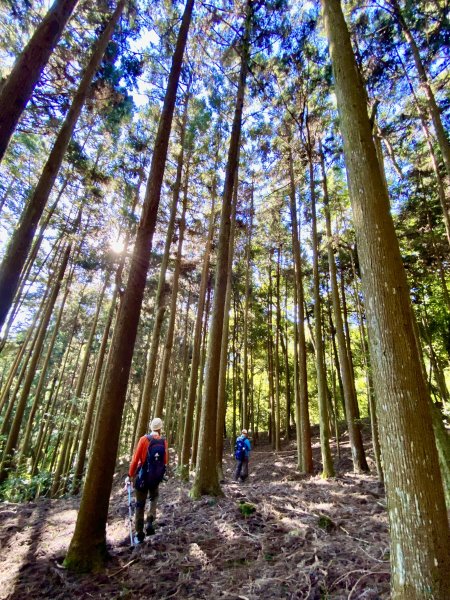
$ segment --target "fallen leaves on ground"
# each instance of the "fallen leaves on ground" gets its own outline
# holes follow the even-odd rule
[[[205,497],[198,501],[188,498],[189,487],[174,477],[160,487],[160,500],[156,533],[139,546],[130,548],[127,495],[123,488],[126,466],[118,469],[111,499],[107,535],[111,558],[103,574],[77,576],[68,572],[60,566],[74,529],[79,499],[40,500],[22,505],[4,503],[0,505],[0,598],[7,600],[133,598],[177,599],[277,600],[286,599],[378,600],[389,597],[389,545],[384,493],[374,474],[360,475],[352,473],[345,436],[341,448],[341,457],[336,463],[340,470],[336,478],[323,480],[318,473],[310,477],[300,475],[296,467],[296,453],[293,443],[285,444],[278,455],[273,454],[267,443],[258,444],[252,453],[249,480],[243,484],[232,482],[234,460],[228,456],[225,462],[224,498]],[[245,502],[256,509],[246,516],[239,508]],[[320,450],[316,444],[314,450],[315,465],[320,462]]]

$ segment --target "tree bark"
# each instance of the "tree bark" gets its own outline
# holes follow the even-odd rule
[[[364,93],[339,0],[322,0],[326,30],[329,42],[344,149],[368,322],[370,333],[369,338],[385,477],[391,537],[392,597],[396,600],[421,600],[432,597],[442,599],[450,596],[450,557],[448,550],[450,539],[443,489],[430,413],[430,400],[422,371],[420,358],[415,338],[408,286],[390,211],[389,200],[381,175],[376,156]]]
[[[166,275],[175,225],[178,204],[182,180],[182,175],[184,160],[184,152],[186,128],[188,115],[189,97],[189,92],[186,96],[183,116],[180,134],[180,152],[178,156],[176,176],[173,191],[171,209],[167,228],[163,258],[161,264],[157,290],[155,298],[154,321],[151,341],[144,384],[142,404],[137,434],[137,440],[147,432],[150,418],[152,399],[153,385],[156,368],[161,330],[166,310]]]
[[[59,308],[56,320],[54,326],[54,330],[47,348],[46,355],[42,365],[37,386],[34,395],[33,403],[30,412],[28,416],[28,420],[22,443],[19,457],[17,462],[18,466],[22,465],[29,452],[29,444],[34,423],[34,418],[39,406],[47,375],[48,368],[58,334],[60,333],[59,329],[67,297],[69,293],[74,269],[72,268],[67,278],[65,292]]]
[[[353,378],[348,354],[340,303],[338,284],[333,246],[326,171],[323,152],[320,150],[321,167],[323,180],[324,206],[326,225],[326,231],[328,239],[328,258],[331,288],[332,301],[338,347],[339,365],[342,378],[347,421],[354,472],[368,472],[369,468],[366,460],[356,406],[357,402]]]
[[[275,367],[275,409],[274,413],[275,417],[274,430],[275,428],[275,450],[276,452],[280,451],[280,439],[281,415],[280,372],[280,335],[281,321],[280,298],[280,273],[281,249],[280,244],[277,249],[276,278],[276,307],[275,330],[275,355],[274,359]]]
[[[243,350],[244,354],[243,367],[243,396],[242,419],[243,428],[248,429],[248,398],[249,394],[248,377],[248,341],[249,315],[251,275],[251,249],[253,218],[253,182],[252,184],[248,222],[247,227],[246,256],[245,293],[244,316],[243,341]]]
[[[66,151],[89,90],[93,78],[99,66],[116,24],[124,7],[126,0],[120,0],[112,16],[94,47],[93,53],[84,73],[69,110],[62,125],[36,187],[26,206],[19,223],[9,243],[0,267],[0,328],[2,327],[12,303],[19,284],[20,274],[27,258],[37,226],[46,205],[62,163]],[[0,93],[3,95],[4,87]]]
[[[183,437],[185,412],[185,400],[188,383],[189,357],[190,350],[192,347],[192,342],[190,326],[191,322],[190,317],[190,312],[192,296],[191,288],[189,288],[189,293],[185,319],[183,335],[182,334],[183,343],[182,360],[183,368],[180,374],[179,393],[179,408],[176,419],[176,435],[175,437],[178,456],[178,464],[181,465],[181,457]]]
[[[244,36],[241,48],[241,62],[238,87],[225,178],[217,255],[216,276],[210,330],[208,341],[207,364],[206,368],[204,397],[200,423],[198,456],[196,474],[191,493],[192,498],[197,498],[205,494],[222,495],[216,467],[216,422],[217,402],[220,362],[220,354],[224,315],[224,308],[227,279],[233,188],[235,173],[238,166],[243,107],[250,46],[249,40],[252,18],[252,0],[247,1]]]
[[[46,334],[48,325],[53,311],[68,262],[72,246],[70,242],[65,248],[52,291],[47,304],[43,318],[41,322],[38,336],[35,344],[30,362],[28,366],[28,370],[17,406],[12,427],[9,433],[4,452],[0,472],[0,483],[4,481],[8,476],[13,460],[13,454],[17,448],[19,433],[29,394],[35,374],[37,364],[40,357]]]
[[[376,406],[373,389],[372,368],[371,370],[369,351],[364,323],[364,316],[357,285],[357,277],[354,258],[352,249],[351,260],[354,285],[355,301],[357,309],[361,342],[361,346],[363,350],[363,357],[366,374],[366,378],[367,394],[371,426],[372,444],[379,481],[384,484],[384,476],[382,464],[381,453],[379,438],[379,433],[378,420],[376,412]]]
[[[319,273],[318,254],[318,242],[316,208],[316,203],[314,185],[314,173],[311,152],[309,158],[310,189],[312,222],[313,281],[314,297],[314,318],[315,340],[315,351],[318,393],[320,438],[322,461],[322,477],[326,478],[334,476],[334,469],[329,440],[330,436],[327,391],[322,332],[322,318]]]
[[[186,225],[186,214],[188,197],[189,177],[189,160],[188,162],[185,177],[181,215],[179,225],[177,255],[175,260],[175,264],[172,283],[172,290],[170,306],[170,313],[159,377],[159,382],[154,414],[156,416],[162,417],[165,401],[166,387],[173,345],[173,340],[175,328],[175,322],[177,307],[177,300],[178,294],[184,236]]]
[[[206,359],[206,353],[208,329],[208,323],[210,310],[211,296],[211,277],[208,281],[206,304],[204,317],[203,330],[203,335],[201,355],[199,371],[199,379],[196,402],[196,410],[193,435],[191,465],[194,469],[197,461],[198,440],[199,436],[200,420],[202,408],[202,395],[204,379],[204,370]]]
[[[57,373],[54,377],[54,385],[52,385],[54,392],[44,412],[47,416],[45,419],[45,426],[40,428],[35,447],[32,465],[30,475],[32,478],[36,473],[40,464],[44,446],[48,437],[47,435],[50,425],[54,418],[56,404],[59,397],[59,394],[69,355],[76,328],[76,321],[78,314],[78,310],[77,310],[73,319],[73,325],[69,336],[69,340],[66,347],[61,361],[61,365]]]
[[[226,377],[228,366],[229,315],[231,303],[232,287],[232,265],[233,261],[237,203],[238,191],[238,171],[237,169],[234,182],[233,201],[230,235],[228,264],[227,285],[224,309],[224,317],[222,339],[220,355],[220,363],[218,393],[218,403],[216,429],[216,454],[218,475],[219,481],[223,479],[223,471],[222,464],[224,441],[224,430],[226,411]]]
[[[268,361],[268,366],[267,370],[268,374],[269,394],[269,422],[268,424],[269,440],[273,449],[275,449],[276,440],[275,427],[276,422],[275,415],[275,395],[274,391],[275,387],[274,382],[274,360],[273,353],[274,349],[273,338],[273,324],[272,315],[273,311],[272,302],[273,295],[272,284],[272,258],[273,252],[270,248],[269,253],[268,278],[269,281],[268,290],[267,327],[268,331],[267,341],[268,349],[267,353]]]
[[[284,360],[285,386],[286,405],[285,418],[285,438],[288,442],[290,438],[291,403],[291,396],[290,377],[289,358],[288,354],[287,337],[287,330],[286,333],[286,341],[282,331],[280,328],[280,342]]]
[[[3,328],[3,334],[0,343],[0,352],[2,351],[6,343],[11,328],[27,294],[25,290],[27,282],[29,291],[31,289],[40,275],[50,255],[57,255],[56,249],[60,244],[63,233],[52,246],[48,252],[45,258],[34,273],[32,278],[29,281],[29,276],[33,267],[38,252],[43,241],[45,232],[56,207],[59,199],[66,186],[66,181],[60,191],[57,198],[49,210],[37,236],[22,270],[16,293],[12,302],[11,310],[9,311],[8,318]]]
[[[202,328],[206,294],[209,277],[209,271],[211,247],[214,230],[216,196],[217,190],[217,177],[215,173],[213,177],[211,210],[208,233],[203,261],[201,280],[200,285],[196,319],[194,330],[194,334],[190,376],[186,408],[180,466],[180,478],[186,482],[189,478],[189,460],[191,449],[193,435],[194,415],[196,395],[198,385],[199,369],[199,365],[202,347]]]
[[[306,473],[313,473],[313,468],[309,408],[306,353],[304,300],[303,281],[303,272],[300,248],[299,232],[295,191],[295,180],[294,175],[292,149],[289,147],[289,173],[290,185],[289,192],[293,250],[295,266],[295,280],[297,297],[298,317],[298,321],[296,327],[298,338],[298,368],[299,400],[297,426],[300,430],[301,442],[302,446],[301,451],[301,470]]]
[[[24,340],[9,371],[8,376],[2,389],[2,393],[0,399],[0,414],[2,413],[9,396],[14,380],[17,374],[16,385],[12,397],[14,398],[18,389],[17,385],[21,382],[28,361],[38,334],[36,327],[39,317],[41,317],[51,289],[51,285],[49,281],[39,306],[35,313],[31,324]],[[4,434],[6,430],[6,426],[10,416],[8,408],[3,418],[3,424],[0,430],[0,435]],[[20,366],[20,371],[18,372]]]
[[[418,75],[421,87],[427,100],[428,110],[434,126],[439,147],[446,167],[447,177],[450,177],[450,145],[442,122],[440,110],[436,102],[428,77],[421,59],[419,50],[411,31],[401,11],[400,6],[397,0],[390,0],[390,3],[393,8],[394,14],[399,24],[410,47],[414,62]]]
[[[302,472],[303,466],[303,443],[301,426],[300,407],[300,393],[299,370],[299,353],[298,348],[299,344],[298,325],[298,296],[296,283],[294,280],[294,395],[295,409],[296,431],[297,459],[297,467],[300,472]]]
[[[81,399],[83,389],[90,357],[93,340],[97,327],[98,319],[102,305],[105,292],[109,282],[109,276],[106,277],[97,304],[97,308],[91,326],[88,338],[85,344],[83,358],[80,369],[77,369],[78,376],[73,398],[71,398],[72,405],[69,418],[66,424],[63,443],[64,447],[68,445],[68,441],[73,429],[72,423],[73,419],[77,412],[81,414],[86,411],[79,409],[84,403]],[[51,492],[51,496],[56,496],[60,488],[60,477],[65,469],[64,461],[62,457],[58,463],[56,471],[53,478],[53,482]]]
[[[100,404],[97,429],[75,530],[65,561],[66,567],[78,571],[91,571],[102,567],[106,556],[106,524],[119,438],[121,421],[148,269],[153,235],[155,228],[178,84],[194,1],[188,0],[184,10],[167,85],[166,93],[159,123],[141,219],[138,229],[128,280],[117,319],[103,393]]]
[[[448,197],[448,187],[446,184],[445,177],[442,177],[439,167],[438,161],[435,150],[433,146],[432,138],[425,114],[419,99],[415,91],[407,70],[398,51],[397,52],[398,58],[402,65],[403,71],[414,99],[421,124],[423,133],[429,150],[432,167],[435,175],[439,198],[443,214],[444,223],[448,242],[450,246],[450,201]]]
[[[11,72],[0,90],[0,161],[2,160],[10,139],[15,129],[21,115],[32,95],[34,89],[49,58],[57,44],[78,0],[56,0],[49,10],[15,63]]]

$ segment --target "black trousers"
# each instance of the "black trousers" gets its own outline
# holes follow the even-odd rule
[[[248,472],[249,458],[245,456],[242,460],[238,461],[237,460],[237,465],[235,473],[235,480],[238,481],[240,477],[241,481],[244,481],[248,476]]]

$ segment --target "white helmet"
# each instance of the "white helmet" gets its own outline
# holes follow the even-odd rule
[[[159,418],[154,418],[151,423],[151,430],[154,431],[160,431],[163,427],[163,423],[161,419]]]

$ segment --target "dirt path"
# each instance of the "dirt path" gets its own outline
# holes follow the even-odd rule
[[[174,478],[160,488],[160,509],[156,534],[132,550],[129,543],[127,497],[121,484],[125,475],[125,467],[118,472],[111,502],[107,534],[112,559],[104,573],[93,576],[74,576],[59,566],[74,529],[78,503],[76,499],[42,500],[24,505],[0,504],[0,599],[20,600],[84,598],[105,598],[208,599],[225,598],[229,600],[290,599],[374,600],[389,598],[389,546],[384,495],[375,477],[351,474],[347,448],[338,466],[344,473],[332,480],[323,480],[318,476],[303,478],[297,473],[293,448],[288,447],[276,458],[262,445],[252,453],[249,483],[237,484],[231,482],[233,463],[231,457],[226,464],[223,499],[207,497],[195,502],[188,498],[189,487]],[[249,517],[242,516],[238,506],[244,500],[257,508]],[[319,458],[316,446],[315,459]]]

